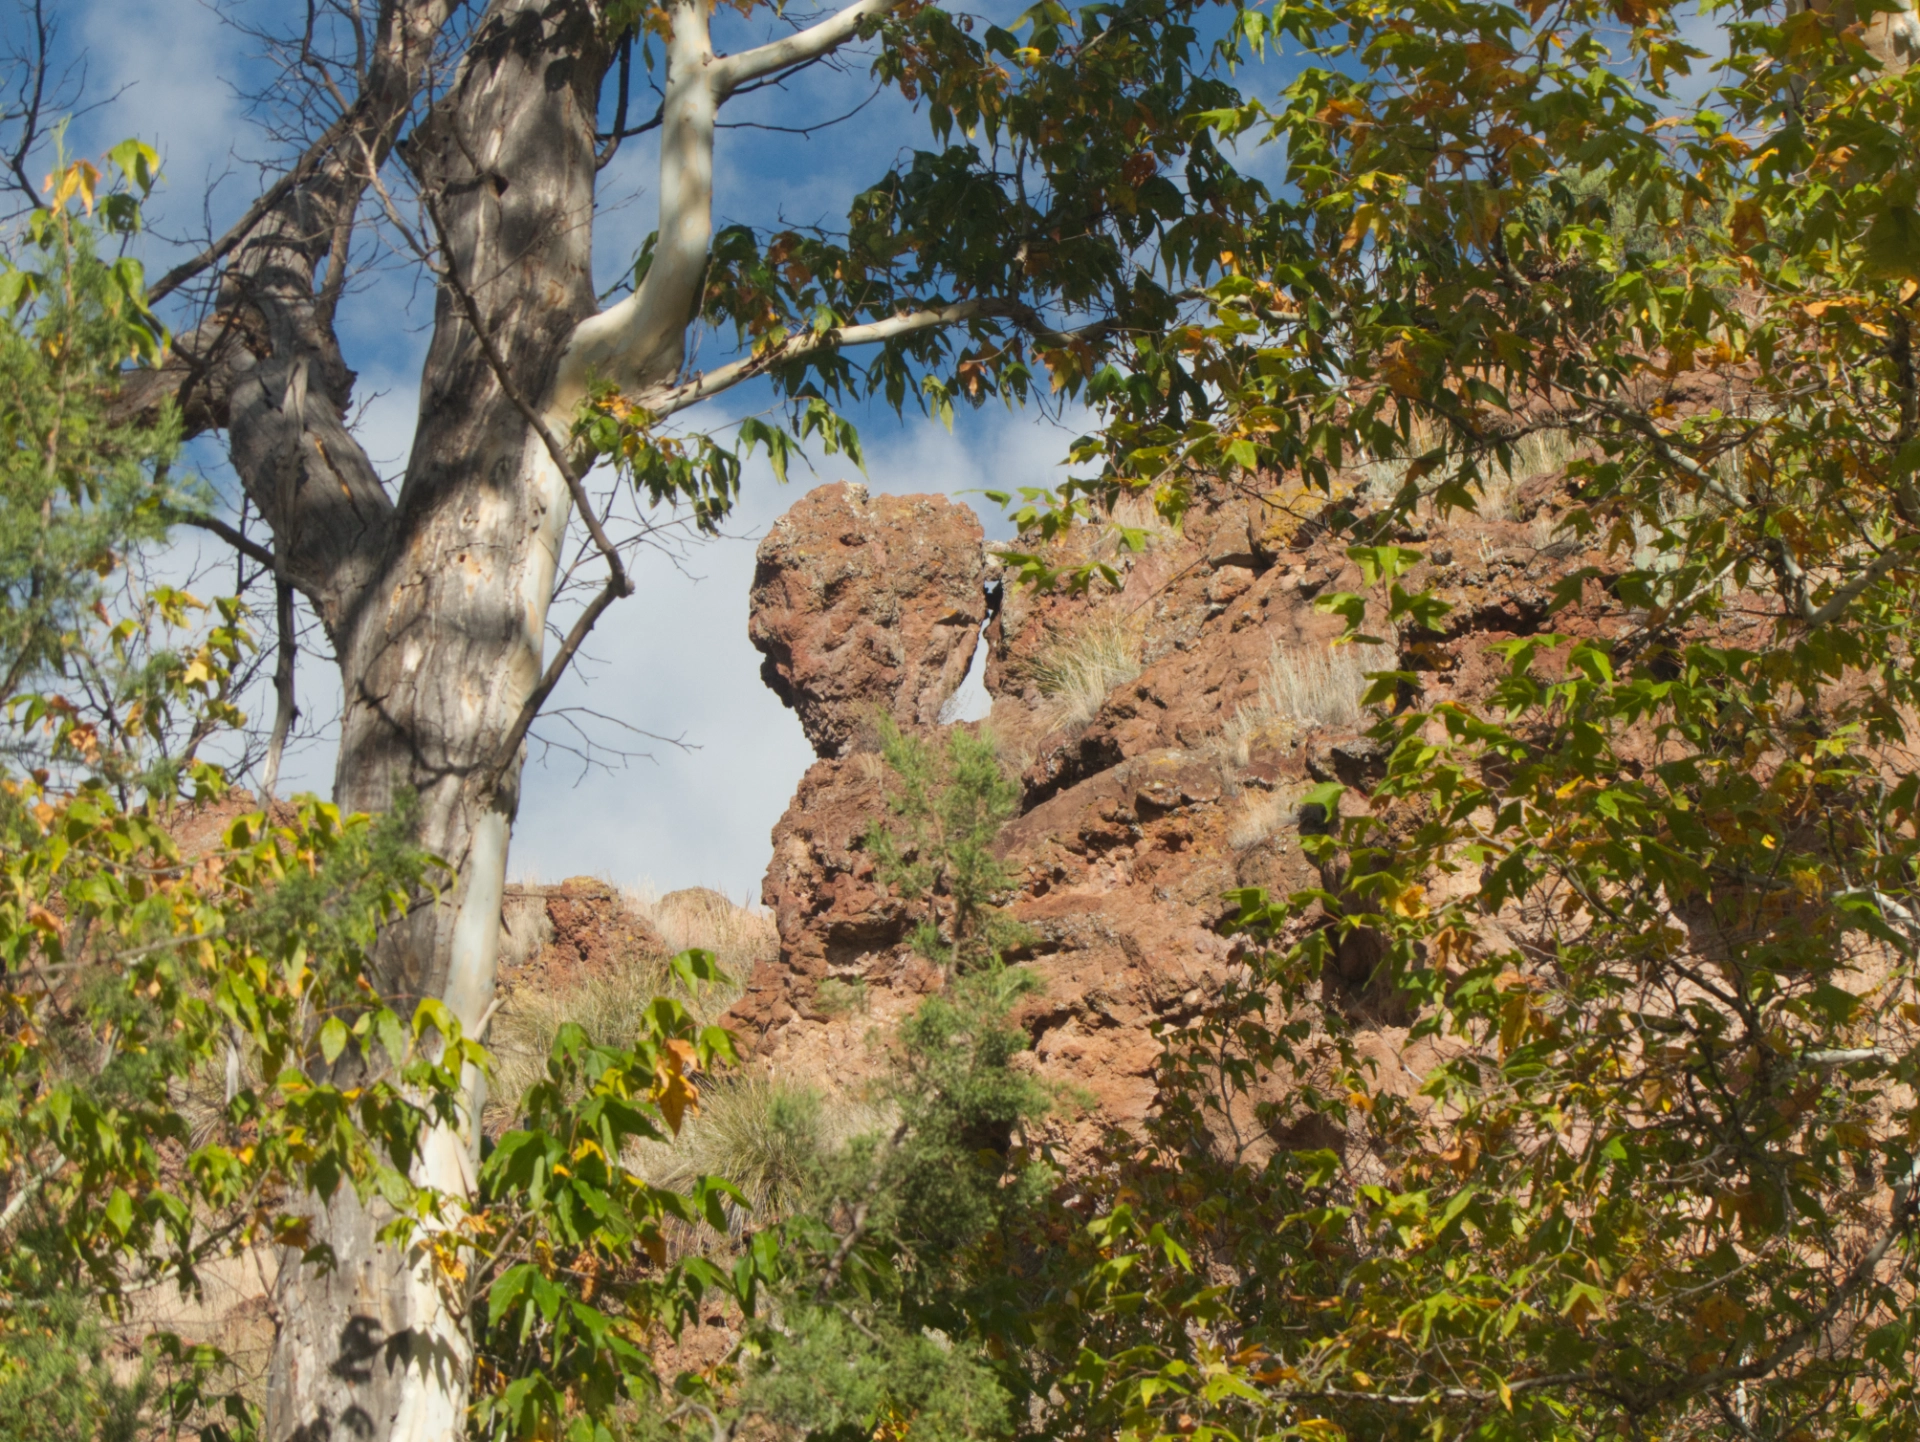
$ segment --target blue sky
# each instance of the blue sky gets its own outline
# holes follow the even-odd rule
[[[762,464],[748,466],[742,500],[723,539],[648,557],[637,570],[639,593],[607,616],[537,732],[512,865],[515,875],[552,880],[583,873],[661,888],[702,884],[756,897],[773,826],[812,756],[795,720],[758,681],[759,658],[746,640],[746,603],[757,539],[807,487],[855,472],[838,457],[781,488]],[[269,84],[256,42],[221,14],[255,25],[290,25],[305,8],[279,0],[88,0],[55,0],[68,56],[86,60],[88,98],[101,104],[74,124],[69,152],[94,153],[131,134],[161,149],[167,181],[151,208],[146,260],[156,274],[196,239],[223,229],[259,193],[261,165],[283,161],[241,94]],[[808,137],[748,127],[722,130],[716,152],[715,222],[836,224],[855,190],[879,176],[896,156],[930,142],[924,120],[890,93],[844,124]],[[995,408],[957,415],[954,434],[913,414],[902,420],[877,407],[855,414],[865,439],[868,484],[880,491],[957,493],[1055,483],[1076,422]],[[410,443],[433,296],[412,268],[391,255],[368,269],[343,305],[338,324],[349,362],[360,371],[361,436],[382,473],[397,477]],[[603,176],[594,247],[599,284],[614,285],[653,226],[657,153],[650,136],[629,140]],[[793,127],[842,113],[869,92],[863,60],[842,72],[821,68],[728,107],[722,121]],[[325,793],[330,783],[333,747],[324,731],[289,757],[288,783]],[[324,657],[304,655],[299,680],[307,714],[324,718],[337,704],[337,684]],[[691,420],[712,424],[766,405],[767,392],[742,387]],[[1238,75],[1243,91],[1270,94],[1293,66],[1281,56]],[[648,753],[590,768],[569,748],[583,732],[602,747]],[[1273,184],[1283,159],[1275,146],[1242,155],[1244,167]],[[236,494],[216,443],[202,443],[195,458],[208,476]],[[715,35],[722,49],[745,48],[741,22],[724,10]],[[1022,8],[1015,0],[989,0],[986,17],[1010,25]],[[633,738],[616,723],[686,742],[685,748]],[[635,117],[651,114],[654,97],[639,90],[631,107]],[[997,515],[984,514],[990,536],[1008,534]],[[724,343],[707,338],[708,363]]]
[[[837,457],[779,487],[763,465],[750,466],[728,538],[649,557],[638,569],[639,592],[603,620],[578,671],[561,688],[539,733],[557,746],[535,744],[512,861],[514,875],[552,880],[581,873],[666,889],[700,883],[755,897],[770,850],[769,834],[812,756],[796,721],[759,682],[759,658],[746,640],[746,604],[757,538],[809,486],[856,473]],[[203,0],[68,0],[59,7],[67,52],[86,61],[89,99],[105,102],[73,125],[68,151],[92,154],[131,134],[162,151],[166,183],[151,208],[145,259],[153,275],[236,217],[259,191],[260,164],[280,160],[240,92],[259,89],[266,77],[256,43]],[[723,131],[716,152],[716,223],[835,223],[856,189],[880,175],[898,152],[929,143],[924,122],[889,94],[847,123],[809,138],[744,127]],[[882,491],[954,493],[1056,482],[1073,424],[997,408],[958,415],[954,434],[913,414],[901,421],[878,407],[860,416],[870,486]],[[433,296],[407,267],[393,260],[370,269],[342,307],[339,325],[349,362],[360,371],[361,436],[383,474],[398,475],[411,435]],[[594,251],[601,285],[614,284],[654,225],[652,136],[628,141],[603,176]],[[870,89],[860,62],[850,74],[816,68],[788,87],[732,105],[722,120],[793,126],[841,113]],[[325,792],[331,780],[332,740],[323,733],[289,756],[287,785]],[[308,715],[327,716],[337,704],[338,686],[324,657],[304,654],[298,680]],[[572,749],[575,719],[602,747],[647,753],[589,768]],[[299,6],[236,0],[221,8],[248,23],[286,23]],[[196,449],[202,471],[235,495],[216,442]],[[716,404],[716,418],[757,409],[767,396],[742,390]],[[685,748],[629,736],[615,722],[686,742]],[[720,24],[721,47],[741,48],[738,23]],[[1018,7],[994,4],[991,18],[1010,22]],[[1003,521],[986,514],[990,534],[1007,535]],[[633,110],[651,114],[651,97],[639,93]]]

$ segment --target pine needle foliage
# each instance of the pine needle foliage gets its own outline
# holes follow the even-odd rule
[[[924,908],[924,918],[913,931],[912,946],[930,960],[960,971],[985,965],[1019,940],[1023,930],[993,904],[993,898],[1010,887],[1014,878],[992,850],[1002,827],[1017,813],[1021,792],[1017,781],[1005,773],[990,735],[953,727],[937,744],[903,733],[890,718],[880,718],[881,755],[894,781],[888,807],[897,819],[894,827],[875,820],[863,842],[883,883],[893,887],[906,902]]]
[[[170,514],[193,496],[168,471],[179,445],[179,426],[170,411],[137,423],[111,419],[108,408],[127,360],[154,353],[160,329],[142,300],[138,265],[101,256],[98,249],[138,230],[138,208],[129,192],[103,196],[97,223],[64,204],[38,211],[18,255],[23,264],[0,267],[0,533],[0,703],[38,676],[64,673],[89,629],[82,618],[101,599],[105,582],[140,547],[163,539]],[[142,147],[122,148],[130,177],[142,171]]]
[[[1030,1041],[1010,1017],[1014,1004],[1038,984],[1029,972],[990,964],[955,977],[946,991],[925,1001],[893,1038],[892,1062],[874,1100],[884,1124],[840,1149],[820,1153],[803,1206],[754,1252],[769,1296],[748,1334],[732,1406],[736,1426],[750,1418],[774,1424],[788,1435],[845,1442],[901,1433],[938,1442],[1005,1436],[1026,1393],[1006,1365],[1005,1323],[1023,1310],[1009,1245],[1046,1208],[1057,1174],[1030,1134],[1054,1103],[1049,1090],[1014,1064]]]
[[[77,1297],[58,1297],[22,1306],[0,1368],[0,1426],[10,1442],[137,1442],[145,1433],[145,1413],[158,1392],[151,1366],[143,1362],[129,1379],[118,1377],[108,1357],[107,1333],[99,1318]]]

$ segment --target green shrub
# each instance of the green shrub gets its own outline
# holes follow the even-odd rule
[[[107,1336],[96,1313],[75,1297],[58,1296],[38,1302],[15,1298],[0,1338],[0,1435],[12,1442],[131,1442],[146,1435],[147,1410],[156,1398],[151,1367],[143,1360],[130,1380],[118,1380],[107,1354]]]
[[[902,733],[889,717],[880,722],[883,760],[897,782],[888,805],[898,820],[898,831],[876,820],[864,839],[881,881],[924,912],[912,935],[913,947],[930,961],[960,970],[986,965],[1023,938],[1024,930],[992,903],[995,896],[1011,888],[1015,877],[992,853],[1001,828],[1017,813],[1021,792],[1018,782],[1005,773],[990,735],[953,728],[938,745]]]
[[[845,979],[830,977],[821,981],[816,989],[815,1004],[819,1011],[831,1017],[865,1012],[869,1006],[868,988],[863,978]]]

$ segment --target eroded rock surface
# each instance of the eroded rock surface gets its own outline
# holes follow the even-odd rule
[[[798,716],[819,756],[847,755],[879,709],[906,727],[931,727],[968,672],[986,614],[984,534],[973,512],[940,496],[870,496],[862,485],[842,481],[810,492],[773,526],[759,548],[750,609],[750,638],[764,656],[762,678]]]
[[[646,920],[634,914],[609,883],[590,877],[575,877],[552,886],[510,885],[504,900],[500,961],[501,983],[509,993],[525,989],[555,992],[668,956],[672,949]]]
[[[1358,481],[1335,495],[1217,490],[1175,532],[1137,515],[1077,527],[1047,559],[1058,567],[1096,560],[1114,567],[1119,583],[1081,596],[1010,591],[988,630],[989,724],[1024,785],[1023,815],[1002,835],[1002,855],[1020,879],[1010,908],[1035,936],[1023,959],[1045,986],[1024,1011],[1038,1069],[1096,1102],[1075,1127],[1075,1146],[1151,1113],[1160,1032],[1193,1016],[1238,964],[1226,892],[1254,885],[1275,894],[1340,882],[1305,859],[1300,834],[1327,818],[1303,815],[1298,800],[1317,777],[1349,785],[1343,809],[1363,808],[1384,764],[1353,689],[1359,669],[1412,671],[1427,699],[1482,700],[1504,669],[1491,644],[1541,628],[1560,578],[1606,559],[1555,532],[1565,481],[1549,475],[1515,497],[1496,521],[1456,514],[1436,536],[1404,536],[1426,554],[1411,584],[1432,585],[1453,607],[1439,633],[1405,636],[1348,667],[1346,704],[1329,691],[1275,709],[1274,656],[1326,658],[1341,623],[1314,606],[1328,591],[1361,591],[1361,578],[1325,522],[1329,504],[1365,507]],[[754,622],[775,689],[790,687],[821,753],[778,826],[762,899],[776,913],[782,955],[757,969],[730,1020],[768,1064],[845,1087],[878,1065],[871,1042],[943,980],[905,944],[912,918],[876,879],[861,838],[885,805],[886,771],[852,719],[878,703],[906,725],[933,727],[939,706],[896,681],[913,663],[874,664],[871,655],[924,654],[916,675],[960,678],[960,652],[926,644],[974,574],[935,556],[881,586],[870,600],[830,591],[863,589],[880,555],[873,529],[851,530],[873,512],[836,487],[805,498],[765,548]],[[1341,943],[1323,978],[1327,998],[1362,1030],[1361,1050],[1411,1089],[1433,1060],[1376,985],[1364,933]],[[1606,634],[1621,619],[1602,582],[1589,582],[1582,602],[1553,616],[1556,630]],[[1061,673],[1092,648],[1124,654],[1078,702],[1061,694]],[[796,638],[780,670],[761,628]],[[871,634],[892,624],[900,633],[893,649]]]

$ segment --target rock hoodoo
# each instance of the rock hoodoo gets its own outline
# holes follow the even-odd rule
[[[932,726],[968,672],[986,615],[984,534],[973,512],[940,496],[869,496],[863,485],[841,481],[810,492],[773,526],[759,549],[750,610],[750,637],[765,658],[761,674],[770,688],[796,712],[818,755],[843,756],[879,709],[906,727]]]
[[[1096,518],[1053,546],[1050,564],[1105,561],[1120,581],[1079,596],[1010,591],[987,633],[991,726],[1006,760],[1023,777],[1024,813],[1002,836],[1002,855],[1020,878],[1010,909],[1035,938],[1023,957],[1045,985],[1025,1012],[1040,1070],[1095,1100],[1073,1144],[1093,1144],[1107,1123],[1138,1121],[1155,1105],[1159,1030],[1184,1023],[1237,964],[1224,892],[1249,885],[1280,893],[1328,883],[1301,852],[1300,796],[1320,777],[1350,784],[1348,805],[1363,807],[1378,769],[1361,702],[1365,670],[1416,672],[1426,693],[1477,701],[1497,678],[1487,645],[1537,628],[1554,581],[1600,556],[1555,535],[1564,477],[1544,475],[1502,503],[1497,519],[1457,515],[1415,575],[1455,605],[1445,631],[1358,653],[1328,649],[1341,624],[1313,604],[1325,592],[1362,588],[1342,541],[1319,522],[1325,496],[1219,489],[1172,532],[1144,517],[1147,545],[1136,552],[1115,518]],[[771,685],[795,707],[820,753],[778,825],[762,898],[777,917],[781,957],[758,965],[729,1020],[767,1064],[844,1086],[874,1068],[868,1036],[905,1016],[942,977],[908,947],[906,910],[876,880],[861,839],[886,804],[885,775],[861,720],[883,706],[905,727],[929,727],[965,671],[980,610],[979,526],[967,512],[935,497],[867,499],[854,488],[833,485],[803,498],[763,545],[751,627]],[[1344,947],[1323,982],[1387,1077],[1413,1084],[1434,1060],[1369,986],[1369,959]],[[1612,606],[1591,586],[1591,602],[1556,617],[1560,629],[1608,629]],[[1352,477],[1338,504],[1365,505],[1361,477]],[[1274,1140],[1291,1145],[1283,1115]]]

